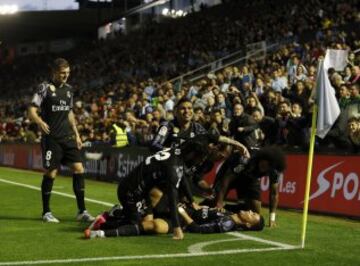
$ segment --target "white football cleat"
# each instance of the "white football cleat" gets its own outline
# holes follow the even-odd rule
[[[45,213],[42,217],[42,219],[44,222],[51,223],[59,223],[60,221],[56,218],[53,216],[51,212],[49,212]]]
[[[76,220],[82,222],[93,222],[95,219],[95,217],[94,217],[89,213],[86,210],[84,211],[82,213],[78,213],[76,217]]]
[[[105,238],[105,234],[104,231],[100,230],[95,230],[95,231],[93,230],[87,229],[84,231],[84,235],[86,239],[103,238]]]

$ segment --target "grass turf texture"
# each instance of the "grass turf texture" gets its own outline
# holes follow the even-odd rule
[[[39,191],[0,182],[0,263],[12,261],[29,261],[63,259],[164,254],[187,253],[189,246],[201,242],[231,239],[236,237],[225,234],[204,235],[192,234],[186,234],[183,241],[173,241],[170,235],[133,237],[84,240],[82,233],[84,226],[75,221],[76,209],[76,203],[74,199],[52,194],[51,204],[54,215],[61,220],[61,224],[46,224],[41,222],[41,196]],[[196,265],[293,265],[360,265],[360,225],[358,221],[314,215],[309,215],[306,249],[268,251],[257,253],[248,253],[178,258],[166,258],[86,262],[77,262],[69,265],[181,265],[189,264]],[[284,211],[279,210],[277,217],[279,226],[275,229],[266,228],[264,232],[246,232],[247,235],[259,237],[265,239],[293,245],[299,245],[302,215],[298,212]],[[106,202],[116,203],[116,185],[88,180],[86,186],[86,197]],[[40,187],[42,177],[41,173],[0,167],[0,178],[11,181]],[[204,247],[203,251],[217,251],[239,249],[254,249],[275,247],[267,244],[247,240],[235,241],[217,243]],[[58,177],[54,184],[54,191],[72,194],[72,178]],[[86,207],[94,215],[108,208],[102,205],[88,202]],[[264,214],[267,218],[268,212],[264,209]]]

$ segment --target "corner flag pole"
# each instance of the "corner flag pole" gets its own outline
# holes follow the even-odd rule
[[[303,218],[302,227],[301,248],[305,248],[306,229],[307,225],[308,211],[309,201],[310,189],[312,173],[313,163],[314,152],[315,140],[316,133],[317,113],[317,108],[316,102],[313,107],[312,122],[311,131],[310,146],[309,148],[308,163],[305,193],[304,199]]]

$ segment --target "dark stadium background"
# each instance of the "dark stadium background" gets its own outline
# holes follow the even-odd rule
[[[252,115],[255,110],[264,111],[266,123],[257,136],[263,134],[267,124],[272,126],[271,136],[265,136],[262,144],[275,144],[286,150],[289,167],[283,178],[279,204],[285,209],[302,209],[313,100],[312,95],[316,87],[316,73],[318,62],[325,54],[327,48],[349,50],[348,64],[344,71],[329,70],[329,77],[339,103],[341,115],[325,139],[316,138],[314,170],[311,194],[319,190],[324,182],[321,178],[324,170],[332,168],[324,175],[329,188],[310,202],[310,212],[342,216],[338,221],[328,217],[311,216],[313,243],[309,245],[319,257],[319,263],[330,263],[327,259],[333,255],[340,259],[341,255],[333,254],[322,246],[323,242],[331,242],[343,232],[349,239],[358,233],[358,222],[348,222],[345,217],[360,218],[360,168],[357,162],[360,143],[360,10],[360,2],[355,0],[303,1],[287,0],[239,0],[186,0],[152,1],[128,0],[98,1],[74,1],[79,9],[67,10],[51,10],[51,1],[43,0],[39,5],[41,10],[32,11],[20,10],[14,14],[5,14],[3,6],[11,3],[0,1],[0,166],[36,170],[41,170],[40,140],[41,132],[27,117],[27,107],[39,83],[47,79],[49,72],[49,65],[56,57],[65,57],[71,64],[71,73],[69,82],[75,89],[74,111],[85,147],[84,152],[105,152],[103,161],[87,160],[85,164],[89,178],[101,181],[117,182],[123,173],[136,165],[147,153],[146,149],[154,136],[162,119],[171,120],[174,116],[174,106],[183,96],[192,99],[194,108],[194,119],[209,129],[217,130],[230,136],[234,134],[225,128],[233,119],[233,105],[242,102],[246,114]],[[301,216],[284,210],[279,214],[280,228],[264,232],[267,237],[296,244]],[[109,127],[120,118],[129,130],[130,147],[119,149],[110,148]],[[110,201],[108,184],[92,183],[90,193]],[[2,167],[2,178],[12,176],[16,182],[26,182],[26,176],[41,175],[25,172],[19,176]],[[355,265],[360,259],[352,253],[346,262],[334,260],[339,265]],[[348,241],[341,239],[341,253],[351,250],[347,244],[359,245],[358,240]],[[295,253],[285,256],[297,264],[304,253]],[[3,208],[16,215],[13,207],[20,203],[4,202]],[[264,203],[268,199],[266,179],[262,183]],[[314,254],[309,252],[304,256],[308,264],[313,263]],[[349,130],[349,118],[356,122],[356,130]],[[214,114],[218,110],[222,115],[221,121],[216,121]],[[215,167],[207,178],[210,184],[216,171]],[[104,189],[104,195],[97,191],[97,186]],[[13,229],[21,228],[21,223],[15,223]],[[286,105],[285,111],[281,111],[280,105]],[[68,169],[61,169],[65,176]]]

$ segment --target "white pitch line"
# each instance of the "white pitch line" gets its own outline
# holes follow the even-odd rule
[[[204,252],[203,249],[204,247],[218,243],[233,241],[241,241],[245,240],[245,239],[237,237],[237,238],[228,239],[218,240],[202,242],[197,243],[192,245],[188,247],[188,252],[191,253],[199,253]]]
[[[27,188],[39,191],[41,191],[41,188],[31,185],[15,182],[0,178],[0,182]],[[86,201],[110,207],[114,206],[114,204],[112,203],[106,202],[88,198],[85,198]],[[59,195],[61,196],[75,199],[75,196],[70,194],[65,193],[56,191],[52,191],[51,193],[54,194]]]
[[[237,241],[233,239],[220,240],[204,242],[193,245],[194,246],[198,245],[202,245],[201,249],[200,247],[201,252],[192,251],[193,253],[188,253],[168,254],[162,255],[154,254],[156,255],[133,256],[125,256],[110,257],[88,258],[77,259],[51,260],[26,261],[10,262],[0,262],[0,266],[5,265],[28,265],[45,264],[64,263],[87,262],[95,261],[114,260],[125,260],[140,259],[163,258],[189,257],[196,256],[200,256],[221,255],[242,253],[251,252],[257,252],[279,250],[286,250],[297,249],[298,247],[291,245],[273,241],[267,240],[260,238],[243,234],[238,232],[230,232],[226,234],[228,234],[236,237],[240,240],[250,240],[271,245],[276,246],[275,248],[246,249],[227,250],[223,251],[203,252],[201,250],[204,246],[220,242],[233,241]],[[0,182],[27,188],[39,191],[42,190],[38,187],[31,185],[15,182],[0,178]],[[99,204],[105,206],[113,207],[112,203],[91,199],[85,198],[86,201]],[[52,193],[65,197],[72,198],[76,198],[73,195],[56,191],[52,191]],[[191,252],[190,250],[191,246],[189,248],[189,252]]]
[[[35,261],[18,261],[0,262],[0,266],[11,265],[33,265],[48,264],[65,263],[63,264],[86,262],[108,261],[123,260],[153,259],[177,258],[194,257],[204,256],[225,255],[243,253],[261,252],[272,251],[284,250],[295,249],[293,248],[288,248],[275,247],[271,248],[246,249],[239,249],[219,251],[206,252],[192,253],[186,253],[164,254],[160,255],[160,254],[136,256],[121,256],[103,257],[89,258],[67,259],[41,260]]]
[[[241,238],[245,240],[250,240],[266,244],[271,245],[285,249],[292,249],[299,248],[296,246],[287,244],[279,242],[268,240],[252,236],[248,235],[238,232],[229,232],[228,235],[230,235]]]

